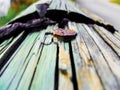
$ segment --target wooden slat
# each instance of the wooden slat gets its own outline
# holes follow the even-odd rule
[[[0,44],[0,53],[1,55],[3,51],[4,53],[4,51],[12,41],[13,39],[13,37],[4,41]]]
[[[54,86],[54,70],[55,72],[54,68],[55,69],[56,52],[54,49],[53,53],[50,54],[51,49],[56,48],[56,46],[52,45],[48,46],[50,47],[46,46],[43,48],[41,59],[40,57],[39,62],[40,63],[38,63],[34,78],[33,78],[31,89],[34,90],[46,90],[50,89],[48,90],[53,90]],[[22,80],[19,87],[18,86],[19,90],[24,89],[28,89],[28,86],[26,86],[26,82],[25,80],[29,81],[28,82],[29,83],[30,83],[29,80],[29,77],[27,80],[24,76],[24,78],[22,78]],[[27,74],[28,76],[30,72],[31,74],[31,70],[29,70],[29,73],[26,72],[26,75],[27,73],[26,78],[27,76]],[[47,83],[47,87],[46,85]]]
[[[36,71],[31,85],[31,89],[34,90],[53,90],[54,88],[54,79],[55,75],[54,77],[55,71],[55,67],[57,56],[56,57],[57,52],[57,48],[56,44],[53,43],[49,45],[44,45],[41,56],[39,58],[39,62],[36,68]],[[45,42],[47,43],[48,40],[48,43],[50,39],[51,41],[51,38],[49,37],[47,37]],[[22,88],[22,85],[21,86]]]
[[[81,90],[96,90],[94,89],[99,90],[103,90],[103,87],[99,79],[99,75],[98,77],[96,70],[95,71],[95,67],[92,60],[89,59],[91,59],[90,57],[90,53],[89,55],[88,49],[82,37],[82,35],[81,37],[78,33],[78,37],[77,35],[76,40],[73,40],[72,43],[72,50],[75,64],[76,72],[77,79],[78,89]],[[79,33],[75,24],[76,23],[69,23],[69,28],[78,32]]]
[[[14,54],[15,55],[12,55],[9,61],[9,62],[4,66],[8,68],[2,68],[5,70],[1,70],[5,72],[1,72],[2,74],[1,79],[2,83],[1,81],[0,84],[1,89],[7,89],[14,78],[17,72],[20,68],[21,67],[22,69],[22,66],[24,63],[26,59],[29,54],[30,51],[34,44],[34,42],[36,38],[38,35],[38,33],[34,33],[30,35],[29,35],[26,39],[21,45],[18,49]]]
[[[114,36],[120,40],[120,32],[115,32]]]
[[[119,40],[112,34],[103,28],[102,27],[94,26],[95,29],[105,41],[106,42],[110,45],[108,46],[111,46],[120,57],[120,40]]]
[[[49,9],[56,9],[57,6],[57,4],[56,4],[56,0],[52,0],[50,5],[50,4]],[[57,1],[58,1],[58,0]]]
[[[114,89],[118,90],[119,86],[119,84],[115,77],[113,72],[111,72],[111,68],[110,68],[108,63],[110,62],[106,62],[106,59],[104,56],[102,56],[107,53],[109,52],[103,52],[105,53],[103,55],[102,53],[99,48],[101,48],[99,45],[99,47],[97,46],[98,44],[96,45],[97,42],[99,42],[99,44],[102,43],[104,42],[102,41],[98,41],[96,37],[93,38],[97,40],[95,42],[92,37],[91,39],[91,36],[94,36],[94,33],[91,32],[90,36],[89,35],[86,31],[88,29],[87,27],[83,28],[79,23],[78,28],[80,36],[79,34],[79,36],[83,37],[83,39],[85,43],[86,44],[90,54],[91,59],[90,57],[90,59],[93,63],[95,66],[96,71],[98,74],[99,78],[101,81],[103,85],[104,89]],[[106,51],[106,48],[105,50],[106,47],[103,49]],[[102,45],[103,47],[106,45]],[[108,60],[109,60],[110,58],[107,59]],[[116,87],[118,88],[113,88]]]
[[[3,58],[5,54],[9,51],[10,51],[10,48],[15,45],[15,44],[19,42],[19,41],[23,36],[23,31],[22,33],[17,36],[17,37],[13,39],[12,37],[9,39],[3,42],[0,47],[1,51],[0,49],[0,61],[2,57]]]
[[[64,0],[59,0],[60,2],[60,8],[58,9],[65,10],[66,10],[66,1]]]
[[[8,61],[4,66],[0,72],[0,74],[3,72],[12,60],[14,57],[18,52],[25,43],[24,42],[28,41],[26,40],[24,41],[23,42],[13,55],[12,55],[10,60],[8,60]],[[29,34],[26,39],[27,39],[31,36]],[[13,49],[13,48],[12,47],[12,49]],[[24,50],[24,49],[23,48],[23,50]],[[6,53],[5,52],[5,54],[6,54]]]
[[[22,41],[23,41],[26,36],[23,31],[22,33],[15,38],[11,40],[7,43],[6,44],[3,48],[0,55],[0,68],[2,68],[5,63],[9,61],[8,59],[12,56],[9,55],[12,55],[19,46]],[[0,71],[1,73],[2,71],[3,70]],[[14,49],[13,50],[13,48],[14,48]],[[7,57],[7,58],[6,59],[6,57]]]
[[[50,5],[49,9],[60,9],[61,4],[60,6],[60,0],[52,0]]]
[[[114,53],[114,51],[101,39],[97,33],[96,33],[91,29],[90,29],[86,27],[88,26],[84,25],[87,29],[87,30],[91,36],[95,41],[98,46],[103,54],[104,58],[105,56],[106,61],[108,64],[108,65],[112,72],[114,74],[118,81],[119,81],[120,76],[120,72],[117,72],[118,69],[119,71],[120,67],[119,68],[120,64],[120,58],[116,55],[118,54]]]
[[[102,27],[98,27],[96,24],[95,28],[97,29],[94,29],[98,31],[99,30],[100,31],[112,42],[119,48],[120,48],[120,41],[114,36],[115,35],[111,33]],[[101,34],[101,36],[102,36],[102,35]]]
[[[36,69],[36,64],[38,61],[38,59],[40,55],[40,53],[42,49],[41,42],[44,40],[43,35],[44,37],[44,32],[40,32],[40,33],[35,42],[34,41],[35,44],[34,45],[29,52],[29,54],[22,65],[20,66],[22,67],[18,67],[21,69],[18,69],[18,70],[15,77],[14,78],[12,82],[9,87],[9,89],[13,89],[18,88],[19,90],[20,90],[18,87],[19,86],[20,87],[21,81],[24,85],[22,87],[23,89],[22,90],[23,90],[26,89],[27,90],[29,88],[30,82],[34,73],[35,67]]]
[[[70,56],[69,51],[69,47],[68,43],[64,44],[65,43],[60,43],[59,46],[59,90],[73,90],[73,84],[71,80],[72,76],[71,63],[70,57],[69,54]]]

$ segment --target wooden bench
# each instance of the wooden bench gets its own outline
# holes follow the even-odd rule
[[[30,33],[27,35],[23,32],[16,37],[15,38],[11,37],[11,38],[4,41],[4,42],[0,44],[0,90],[29,90],[27,89],[36,90],[119,90],[120,86],[120,32],[116,32],[113,34],[104,28],[95,24],[95,25],[92,26],[82,23],[69,22],[68,26],[66,26],[66,28],[74,30],[77,32],[77,37],[73,40],[69,42],[58,41],[60,40],[56,39],[53,40],[59,44],[53,43],[49,45],[44,45],[43,43],[50,43],[53,37],[52,35],[47,35],[44,33],[51,32],[58,27],[57,25],[49,26],[44,30],[39,31]],[[50,9],[57,9],[73,11],[85,14],[80,9],[76,8],[74,4],[66,0],[67,1],[61,0],[52,0],[50,5]],[[31,6],[30,7],[26,10],[30,10]],[[44,1],[39,2],[42,3],[46,1]],[[23,12],[24,13],[27,11]]]

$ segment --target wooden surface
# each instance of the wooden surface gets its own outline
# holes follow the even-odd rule
[[[82,23],[69,22],[68,26],[66,26],[66,28],[74,30],[77,32],[77,37],[73,40],[69,42],[64,42],[56,38],[51,35],[46,35],[46,33],[51,32],[57,28],[58,28],[57,25],[53,26],[49,26],[44,30],[39,31],[37,32],[33,32],[27,35],[23,32],[16,37],[14,38],[12,37],[9,39],[0,44],[0,90],[30,90],[28,89],[35,90],[119,90],[120,88],[120,36],[120,32],[116,32],[113,34],[104,28],[97,25],[92,26]],[[84,13],[77,8],[71,3],[67,1],[59,0],[53,0],[50,6],[50,9],[59,9],[71,11],[75,11],[79,13]],[[54,42],[50,44],[49,44],[51,41],[53,37]],[[88,14],[84,14],[82,15],[86,15]]]

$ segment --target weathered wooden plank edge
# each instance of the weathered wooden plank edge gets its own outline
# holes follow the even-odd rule
[[[111,47],[120,57],[120,41],[116,38],[114,37],[116,36],[107,36],[107,34],[105,34],[101,31],[102,30],[97,27],[99,26],[94,26],[94,28],[93,26],[94,30],[98,31],[97,32],[110,47],[111,45]],[[105,29],[104,28],[104,30],[105,30]],[[112,40],[112,38],[113,38],[113,39]]]
[[[23,65],[21,67],[23,68],[20,68],[17,72],[15,77],[14,78],[14,79],[10,85],[9,88],[10,90],[10,88],[13,89],[17,88],[20,83],[22,79],[20,78],[23,78],[24,74],[29,70],[32,71],[30,73],[32,74],[27,75],[27,78],[30,78],[28,79],[31,80],[30,76],[31,78],[34,73],[34,70],[36,66],[35,66],[37,62],[39,57],[40,57],[40,53],[42,49],[41,42],[43,39],[43,38],[44,33],[40,32],[39,37],[37,38],[35,43],[33,47],[29,53],[29,55],[26,59]],[[28,67],[29,65],[30,67],[31,64],[32,68],[29,67],[29,69]],[[24,84],[28,84],[27,80],[26,82],[25,80],[26,83]],[[43,35],[41,35],[42,33]],[[29,80],[29,84],[30,82]]]
[[[86,25],[83,26],[85,26],[87,31],[95,42],[96,44],[99,48],[106,61],[110,69],[112,74],[113,74],[116,79],[116,82],[118,82],[118,88],[120,83],[119,84],[120,72],[117,72],[117,68],[118,70],[120,67],[119,68],[120,63],[120,59],[112,49],[106,44],[105,43],[99,36],[100,35],[96,35],[98,34],[93,30],[89,28],[88,29]]]
[[[34,43],[34,39],[37,37],[35,35],[34,37],[32,36],[36,34],[37,36],[37,33],[33,33],[29,39],[27,41],[29,42],[25,42],[27,43],[23,45],[25,46],[21,49],[20,50],[18,53],[18,54],[15,55],[15,58],[13,54],[13,57],[10,58],[10,62],[11,61],[9,65],[5,71],[4,72],[3,74],[2,72],[1,79],[3,82],[0,83],[0,87],[3,88],[1,87],[6,88],[9,86],[9,85],[11,81],[14,77],[15,73],[16,75],[17,70],[21,69],[18,67],[22,65],[21,63],[24,62],[25,59],[29,53],[30,48],[31,49]],[[20,58],[18,57],[22,56],[24,56]],[[23,50],[24,52],[25,53],[22,52]],[[8,80],[8,82],[5,81]],[[32,43],[33,43],[33,44],[29,44]],[[19,58],[20,60],[17,59]],[[9,73],[9,77],[8,75]],[[17,68],[14,68],[15,67]]]
[[[102,83],[104,88],[106,89],[110,89],[115,87],[119,87],[119,85],[116,79],[116,78],[111,71],[107,63],[106,62],[106,61],[103,55],[96,44],[96,42],[94,42],[94,41],[85,30],[87,29],[83,27],[83,30],[82,28],[81,30],[79,27],[79,30],[84,39],[89,51],[90,55],[91,55],[91,59],[93,62],[95,66],[96,72],[97,72]],[[80,27],[81,27],[83,26],[80,26],[80,23],[79,26]],[[100,72],[104,72],[104,74],[102,73]],[[109,75],[109,77],[107,76],[105,75]],[[101,60],[101,62],[98,61]],[[117,90],[117,88],[115,89]]]
[[[76,38],[76,40],[74,40],[70,43],[72,43],[72,47],[73,51],[72,49],[75,65],[77,78],[78,88],[80,90],[80,89],[85,90],[89,90],[87,89],[91,90],[95,90],[93,89],[99,90],[103,90],[103,87],[100,81],[96,71],[95,72],[95,68],[92,61],[91,62],[89,53],[85,50],[84,49],[84,48],[87,49],[87,47],[83,47],[83,45],[81,45],[85,42],[81,39],[83,38],[79,38],[82,37],[78,35]],[[69,28],[70,26],[70,29],[77,31],[77,28],[75,23],[70,23]],[[84,46],[86,46],[85,43]],[[86,54],[87,52],[88,54]]]
[[[43,89],[46,90],[50,89],[48,90],[53,90],[54,86],[54,79],[55,69],[56,59],[57,55],[56,57],[57,50],[57,47],[54,43],[50,45],[45,46],[47,45],[44,45],[42,53],[42,57],[41,55],[39,62],[37,66],[36,72],[32,83],[31,89],[40,90],[40,89],[43,90]],[[47,39],[51,39],[52,38],[47,37]],[[51,52],[50,54],[51,50],[53,50],[52,53]],[[46,83],[48,84],[46,88]],[[49,75],[49,76],[46,75],[50,74]],[[50,40],[46,40],[48,41]],[[46,54],[47,53],[49,54]],[[47,55],[49,56],[46,56]]]
[[[73,85],[73,81],[72,83],[71,79],[73,76],[71,62],[70,54],[68,53],[70,53],[69,50],[69,43],[65,43],[61,42],[59,44],[59,88],[57,89],[62,90],[73,90],[74,86]]]

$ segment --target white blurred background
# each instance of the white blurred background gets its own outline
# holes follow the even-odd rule
[[[11,2],[9,1],[11,0],[0,0],[0,17],[3,16],[7,15],[8,11],[10,7]]]

